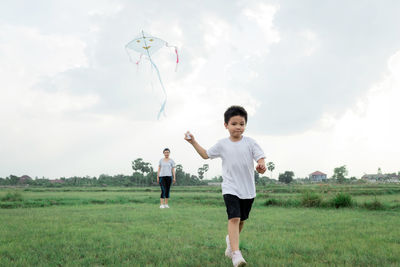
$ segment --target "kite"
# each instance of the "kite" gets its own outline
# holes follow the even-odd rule
[[[165,41],[159,38],[153,36],[143,31],[139,35],[131,41],[125,45],[125,49],[128,55],[131,62],[134,63],[129,52],[132,50],[140,54],[139,58],[136,63],[138,66],[143,56],[144,56],[151,62],[151,67],[155,69],[162,89],[164,94],[164,99],[160,109],[158,113],[157,119],[159,119],[161,114],[165,114],[165,107],[167,100],[167,94],[165,88],[163,84],[159,70],[157,66],[152,59],[152,55],[158,51],[164,46],[169,48],[171,47],[175,49],[176,59],[176,65],[175,72],[179,61],[178,51],[176,46],[171,46]]]

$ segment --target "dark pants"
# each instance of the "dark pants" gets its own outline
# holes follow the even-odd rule
[[[161,197],[159,198],[169,198],[170,188],[172,181],[172,177],[170,176],[161,176],[163,177],[159,177],[159,182],[161,189]]]

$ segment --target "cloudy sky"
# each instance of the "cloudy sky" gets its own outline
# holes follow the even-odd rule
[[[350,175],[359,177],[366,173],[375,173],[379,167],[385,172],[400,172],[400,104],[400,2],[396,0],[374,1],[322,1],[318,0],[264,1],[239,0],[235,1],[140,1],[116,0],[52,1],[4,0],[0,5],[0,178],[13,174],[53,178],[105,174],[131,174],[131,160],[140,157],[156,166],[164,147],[170,147],[171,157],[188,172],[195,173],[205,162],[210,164],[209,177],[221,174],[220,160],[204,161],[183,138],[183,133],[189,129],[206,149],[228,134],[223,125],[223,111],[232,104],[242,105],[250,112],[246,134],[257,140],[266,152],[267,160],[275,163],[274,179],[280,173],[290,169],[298,177],[304,177],[317,169],[331,176],[335,167],[346,165]],[[130,62],[124,46],[143,30],[178,47],[180,62],[175,73],[175,50],[164,47],[151,57],[159,69],[168,95],[165,117],[156,120],[163,94],[156,73],[145,56],[138,67]],[[140,55],[132,53],[135,59]]]

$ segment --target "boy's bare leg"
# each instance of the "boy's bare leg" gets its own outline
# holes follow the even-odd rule
[[[244,226],[244,221],[240,221],[239,226],[239,235],[242,230]],[[232,246],[231,239],[231,235],[229,231],[229,220],[228,223],[228,230],[229,240],[231,247],[232,248],[233,248]],[[237,243],[239,243],[239,236],[238,234]],[[231,227],[235,229],[236,226]],[[236,247],[239,248],[239,245]],[[236,251],[234,250],[232,249],[232,251]]]
[[[164,205],[164,199],[162,198],[160,198],[160,205]]]
[[[165,204],[168,205],[168,198],[165,199]]]
[[[242,231],[244,224],[245,221],[240,221],[239,228],[239,233]]]
[[[239,238],[240,226],[241,224],[243,228],[243,223],[242,225],[239,217],[237,218],[232,218],[228,220],[228,231],[229,239],[231,247],[232,252],[239,250]]]

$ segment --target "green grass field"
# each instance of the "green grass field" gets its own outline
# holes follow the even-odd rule
[[[170,209],[159,209],[159,193],[157,188],[0,188],[0,266],[231,266],[230,260],[224,257],[226,228],[226,213],[219,187],[172,187]],[[250,216],[241,235],[241,249],[250,266],[400,266],[400,213],[397,207],[400,197],[400,185],[375,185],[373,186],[332,186],[327,190],[318,186],[275,186],[260,188]],[[358,204],[376,199],[386,205],[384,210],[367,210],[360,205],[350,208],[317,208],[264,206],[267,198],[294,199],[300,197],[302,192],[311,190],[317,192],[326,198],[339,191],[347,191]]]

